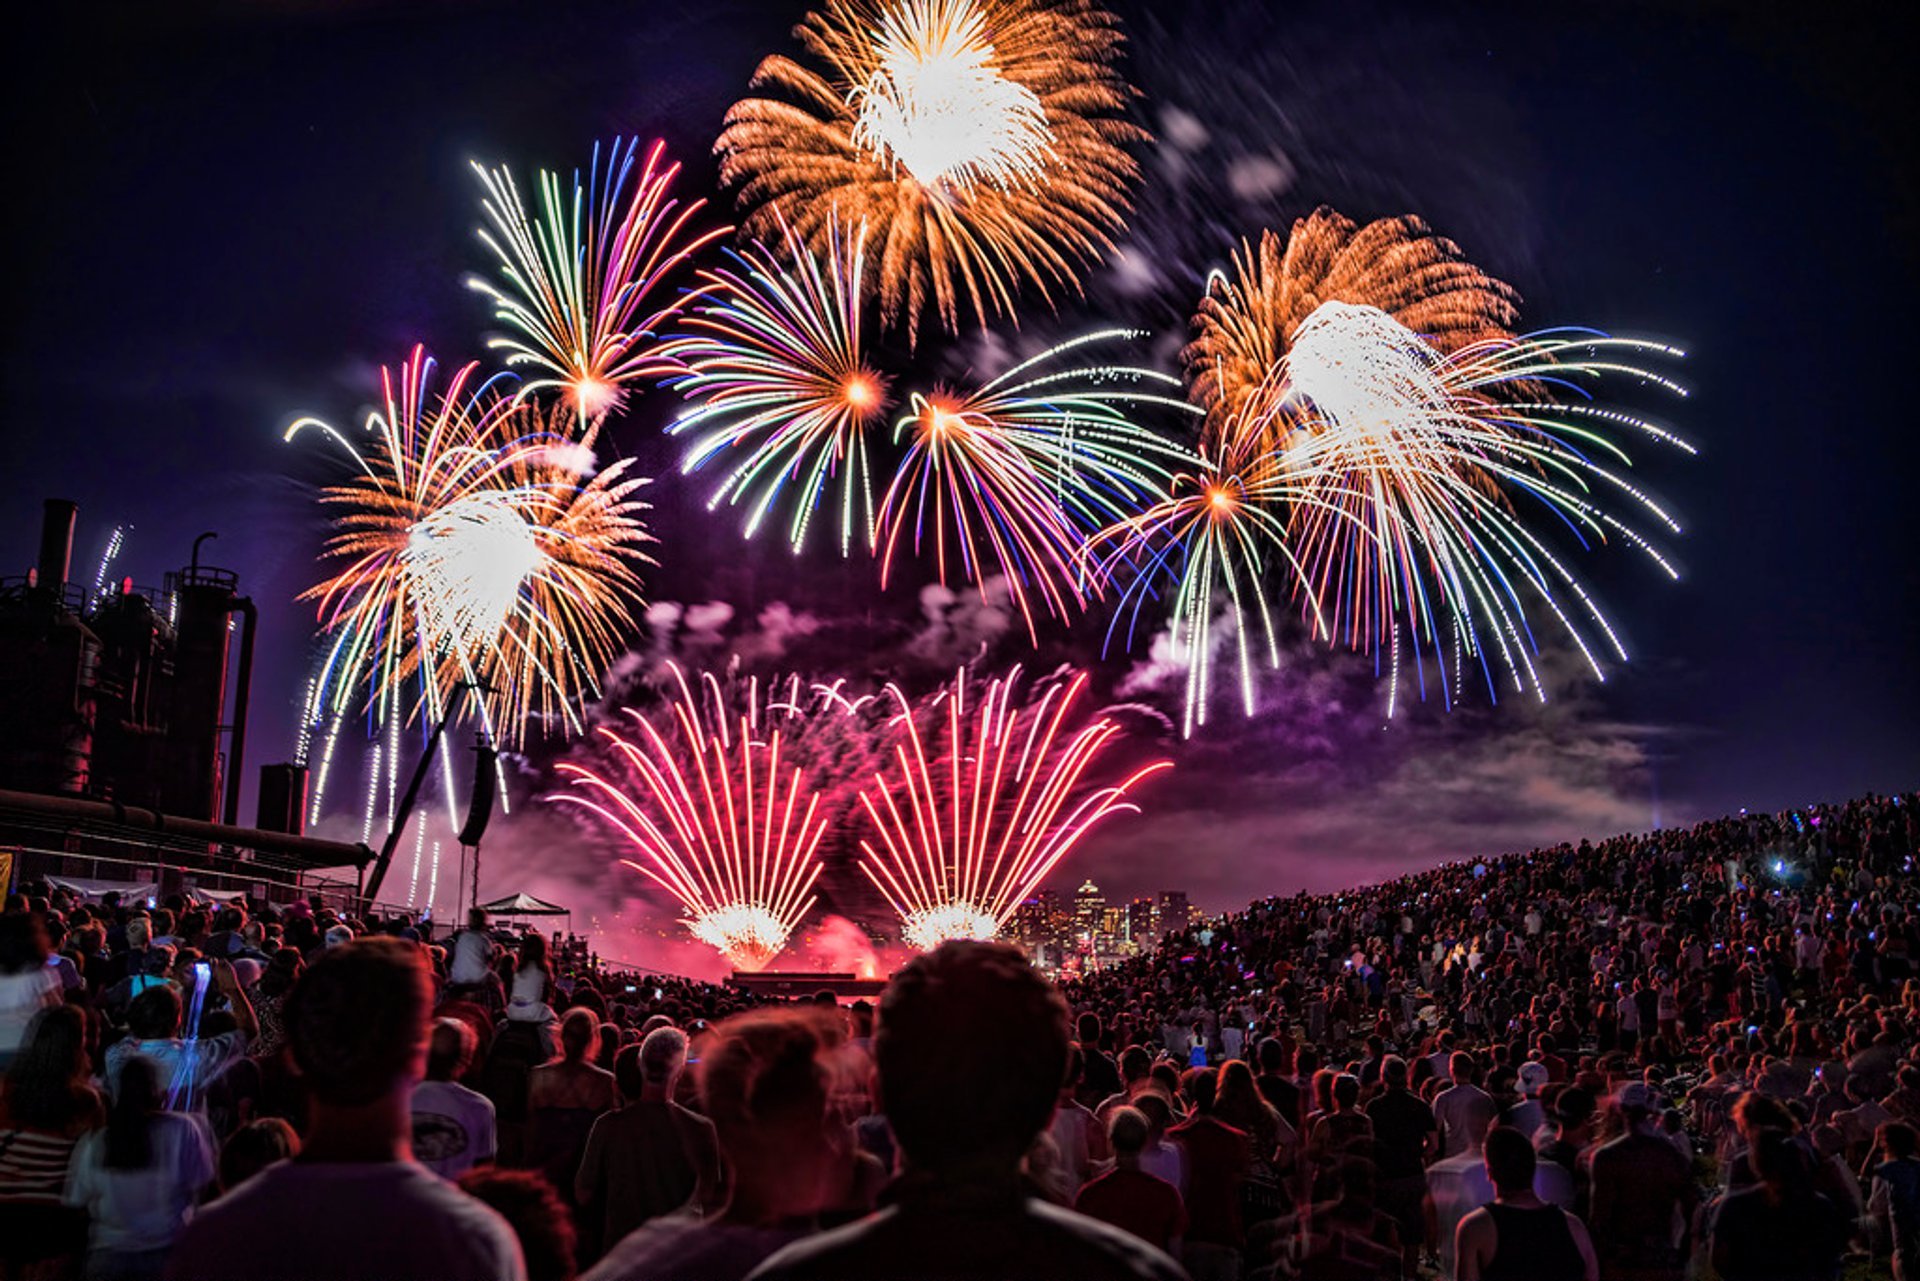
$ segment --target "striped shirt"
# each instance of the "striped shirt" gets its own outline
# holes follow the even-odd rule
[[[77,1141],[85,1132],[84,1125],[74,1125],[72,1133],[16,1124],[0,1101],[0,1204],[30,1204],[59,1205],[71,1153]]]

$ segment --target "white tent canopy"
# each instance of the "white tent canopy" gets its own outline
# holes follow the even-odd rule
[[[570,910],[524,893],[517,893],[493,901],[476,905],[482,910],[497,916],[571,916]]]

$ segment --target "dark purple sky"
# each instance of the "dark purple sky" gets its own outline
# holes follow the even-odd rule
[[[1071,333],[1097,317],[1153,328],[1164,359],[1203,276],[1237,238],[1329,202],[1360,219],[1418,211],[1525,295],[1528,325],[1587,324],[1678,341],[1693,399],[1667,415],[1702,451],[1693,462],[1642,449],[1646,479],[1683,517],[1678,586],[1620,553],[1581,563],[1636,655],[1600,689],[1565,674],[1555,703],[1383,716],[1383,691],[1359,665],[1293,646],[1256,723],[1222,715],[1148,800],[1149,817],[1090,845],[1063,884],[1087,873],[1121,894],[1183,884],[1216,908],[1274,889],[1321,888],[1470,852],[1899,786],[1920,780],[1920,593],[1916,590],[1910,342],[1901,319],[1915,287],[1914,101],[1892,32],[1820,8],[1777,20],[1728,7],[1476,5],[1462,18],[1424,4],[1133,5],[1126,10],[1143,121],[1157,132],[1129,251],[1070,317],[1028,316],[1026,340]],[[155,583],[203,528],[264,609],[252,763],[290,754],[312,638],[295,594],[311,580],[322,529],[311,491],[331,474],[324,450],[282,446],[278,433],[299,412],[352,424],[372,395],[374,367],[422,339],[450,362],[481,354],[487,315],[460,279],[479,265],[471,158],[568,169],[614,132],[664,136],[705,189],[708,145],[760,56],[782,49],[800,3],[242,3],[47,5],[13,47],[6,467],[0,471],[0,564],[17,573],[31,560],[41,496],[78,499],[83,573],[116,522],[135,526],[122,571]],[[792,666],[854,666],[975,652],[997,625],[991,611],[931,609],[912,582],[881,598],[863,565],[792,561],[775,545],[742,549],[731,523],[708,517],[656,434],[664,393],[619,426],[616,443],[659,473],[655,601],[731,604],[725,625],[643,643],[659,654],[750,644]],[[515,816],[493,860],[501,889],[560,838]],[[1144,646],[1105,665],[1107,687],[1171,699]],[[545,884],[575,895],[606,887],[603,852],[586,849]],[[989,358],[972,340],[930,360],[946,371]],[[1094,658],[1091,629],[1048,655]],[[1012,662],[1025,646],[996,642],[989,661]]]

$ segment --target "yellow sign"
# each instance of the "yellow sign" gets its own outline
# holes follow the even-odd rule
[[[0,849],[0,895],[7,893],[11,882],[15,857],[15,851]]]

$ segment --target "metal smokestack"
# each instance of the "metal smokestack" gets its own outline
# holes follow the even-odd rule
[[[68,581],[77,511],[77,504],[70,500],[46,498],[37,568],[37,584],[40,588],[57,594],[62,591]]]

